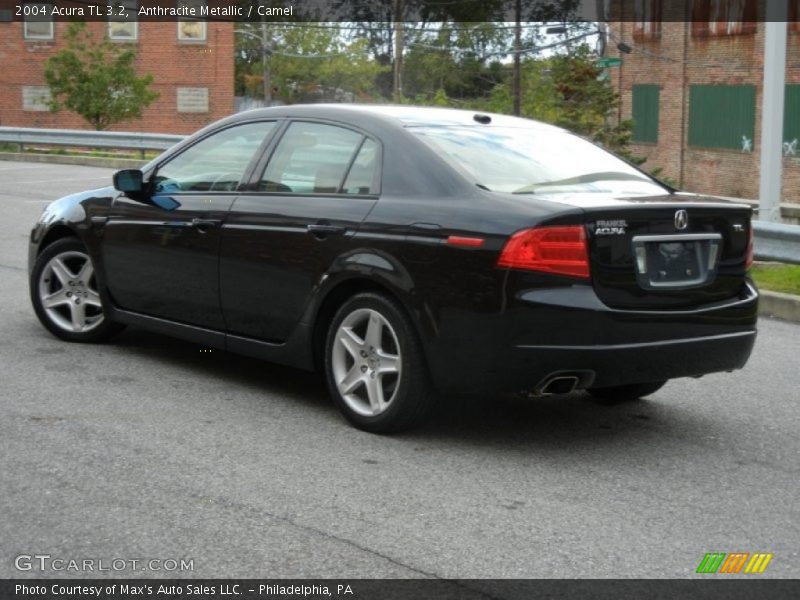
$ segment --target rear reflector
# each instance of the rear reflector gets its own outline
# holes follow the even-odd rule
[[[754,241],[753,237],[754,235],[753,231],[752,222],[748,229],[748,238],[746,254],[746,259],[745,266],[746,270],[750,269],[753,263],[754,257]]]
[[[447,239],[447,244],[452,246],[473,247],[480,247],[485,243],[483,238],[466,237],[456,236],[449,236]]]
[[[590,274],[586,234],[583,226],[555,226],[523,230],[513,234],[504,247],[498,260],[497,266],[565,275],[588,279]]]

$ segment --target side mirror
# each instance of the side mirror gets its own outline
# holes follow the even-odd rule
[[[113,184],[116,189],[122,192],[135,194],[137,193],[141,193],[143,189],[143,175],[141,171],[137,169],[125,169],[116,172],[113,177]]]

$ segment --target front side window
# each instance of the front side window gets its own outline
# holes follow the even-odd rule
[[[409,129],[446,159],[455,164],[476,184],[491,191],[525,194],[582,193],[607,193],[629,195],[663,194],[666,190],[651,179],[612,154],[589,142],[567,132],[551,129],[493,127],[489,128],[445,127],[413,127]]]
[[[172,194],[184,192],[233,191],[237,189],[248,166],[263,142],[275,126],[275,122],[258,122],[234,126],[212,135],[195,144],[179,155],[158,168],[153,181],[155,193]]]
[[[260,186],[261,191],[305,194],[312,193],[355,193],[348,189],[371,189],[372,173],[368,174],[369,184],[365,184],[364,175],[358,179],[356,175],[351,183],[344,183],[357,152],[362,161],[361,167],[369,168],[369,149],[364,150],[363,158],[359,152],[368,140],[361,134],[341,127],[309,122],[294,122],[289,127],[274,152],[262,176]],[[350,186],[344,191],[343,186]]]

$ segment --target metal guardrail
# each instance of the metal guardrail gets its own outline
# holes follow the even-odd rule
[[[792,225],[760,221],[753,221],[754,239],[754,254],[757,259],[777,261],[787,263],[800,264],[800,225]]]
[[[165,150],[182,140],[186,136],[148,133],[58,129],[19,128],[14,127],[0,127],[0,142],[8,142],[18,144],[22,153],[26,145],[42,145],[65,146],[97,148],[133,149],[141,150],[143,156],[144,150]]]
[[[186,136],[148,133],[26,128],[0,127],[0,142],[9,142],[18,144],[21,152],[26,144],[102,148],[136,149],[141,150],[144,158],[144,150],[164,150],[183,140]],[[754,251],[756,259],[771,260],[796,264],[800,264],[800,225],[790,225],[759,221],[754,221],[755,244]]]

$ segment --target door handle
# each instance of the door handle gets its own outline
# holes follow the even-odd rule
[[[328,235],[339,234],[343,234],[346,227],[326,224],[317,224],[311,224],[307,225],[307,231],[318,238],[323,238]]]
[[[195,218],[190,221],[190,226],[202,231],[219,226],[223,222],[219,219],[205,219]]]

